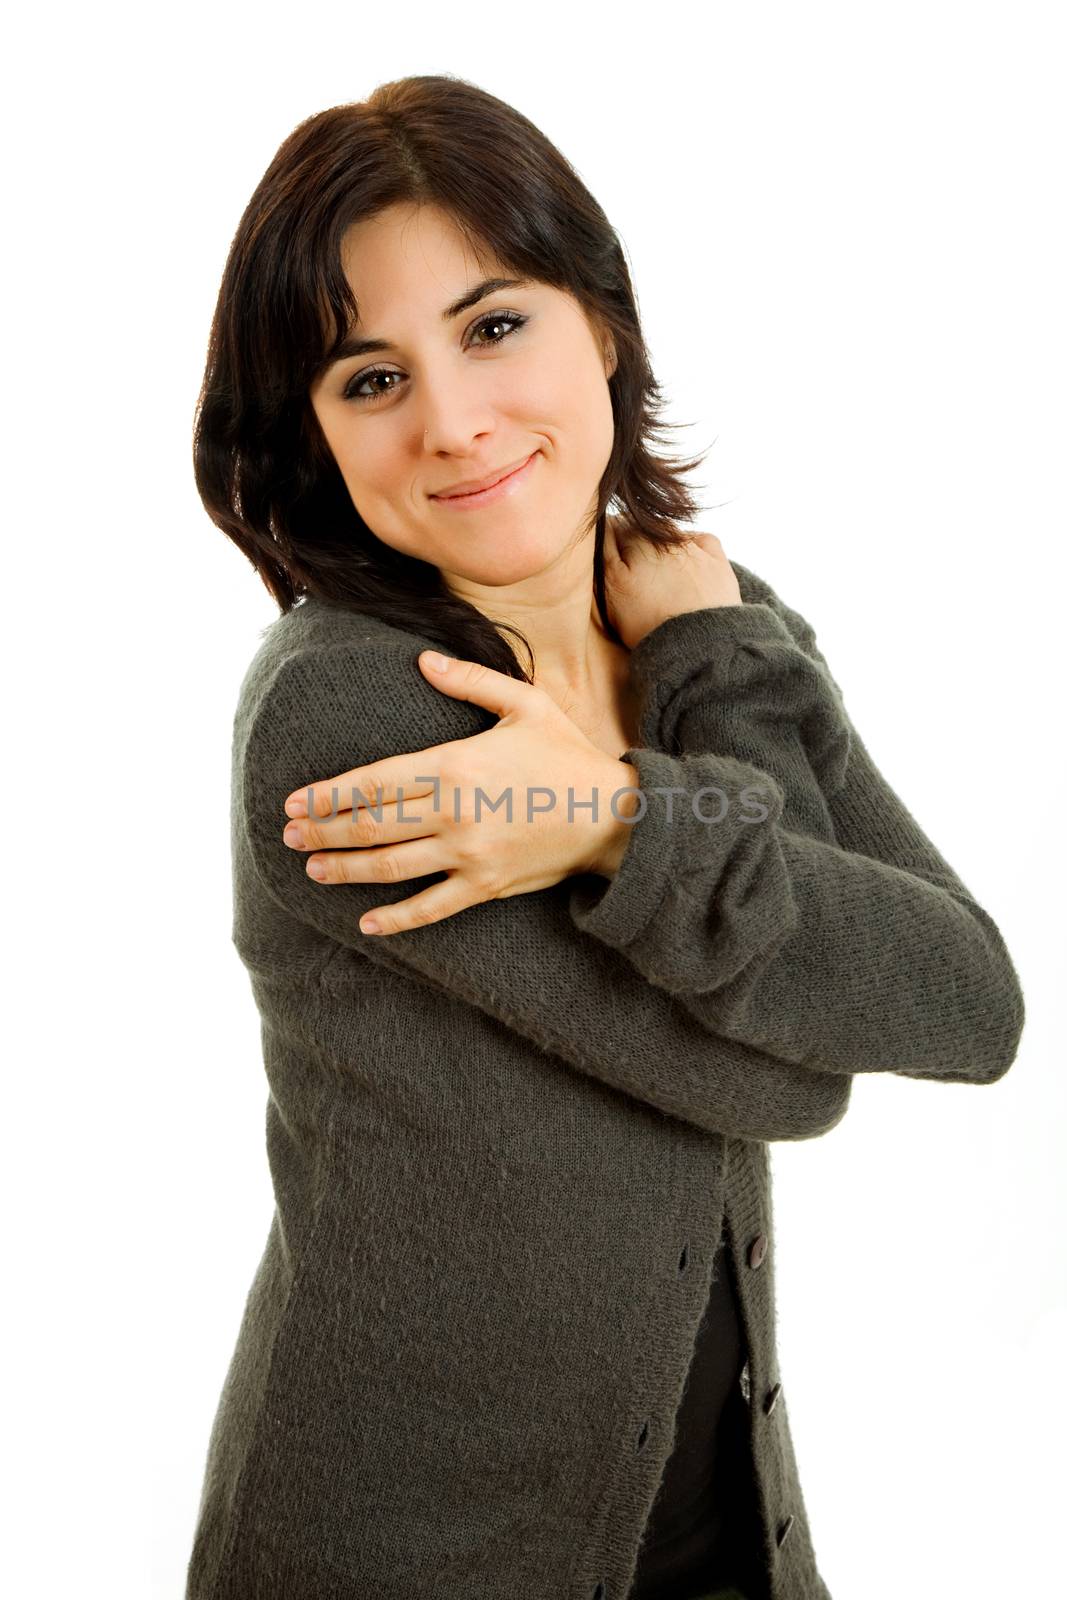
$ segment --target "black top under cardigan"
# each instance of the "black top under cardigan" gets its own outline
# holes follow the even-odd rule
[[[675,1440],[641,1543],[635,1576],[628,1600],[688,1600],[716,1588],[737,1585],[750,1600],[763,1600],[759,1563],[760,1535],[748,1430],[747,1351],[728,1228],[724,1220],[708,1301],[698,1332],[676,1424]]]

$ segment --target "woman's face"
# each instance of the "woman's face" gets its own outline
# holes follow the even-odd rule
[[[361,313],[351,337],[382,342],[379,348],[343,357],[321,376],[310,391],[312,407],[356,508],[376,537],[396,550],[435,564],[445,577],[494,588],[516,584],[562,564],[594,517],[597,490],[613,446],[614,422],[607,380],[614,368],[613,351],[606,358],[580,306],[570,295],[537,281],[496,290],[446,316],[447,308],[473,293],[490,274],[510,279],[515,275],[496,264],[476,264],[448,214],[430,206],[397,205],[348,230],[343,264]],[[436,496],[462,483],[484,479],[533,457],[509,491],[488,501],[449,505]]]

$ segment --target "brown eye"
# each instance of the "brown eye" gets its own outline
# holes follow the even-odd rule
[[[373,404],[394,390],[399,385],[393,384],[368,392],[359,392],[364,385],[378,378],[402,378],[403,374],[391,369],[376,367],[363,370],[349,381],[343,391],[343,398],[363,404]],[[500,337],[492,339],[483,348],[499,345],[525,324],[528,318],[518,313],[507,311],[483,314],[471,328],[472,336],[485,328],[504,327],[508,330]]]
[[[484,327],[507,326],[510,331],[522,326],[527,319],[512,311],[503,313],[491,313],[481,318],[476,322],[472,331],[477,332]],[[494,339],[492,343],[502,343],[504,339]]]

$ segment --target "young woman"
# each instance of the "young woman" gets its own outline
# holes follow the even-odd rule
[[[747,1600],[826,1600],[800,1486],[775,1343],[774,1244],[767,1141],[818,1137],[844,1117],[855,1071],[991,1083],[1011,1066],[1025,1017],[1018,979],[998,931],[871,762],[807,621],[710,536],[683,533],[696,508],[675,464],[653,450],[658,400],[619,239],[563,156],[516,110],[460,79],[422,76],[384,85],[366,102],[313,115],[283,143],[247,206],[224,270],[196,427],[196,480],[208,513],[247,556],[279,605],[241,687],[233,744],[234,937],[262,1016],[269,1159],[278,1203],[216,1413],[188,1574],[187,1599],[679,1600],[729,1593]]]

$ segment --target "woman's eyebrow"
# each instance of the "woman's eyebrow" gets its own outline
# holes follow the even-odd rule
[[[485,280],[446,306],[441,313],[442,321],[447,322],[488,296],[507,289],[527,287],[531,279],[494,277]],[[362,338],[350,332],[337,344],[327,357],[326,366],[331,367],[347,359],[367,353],[385,351],[395,347],[389,340],[381,338]]]

